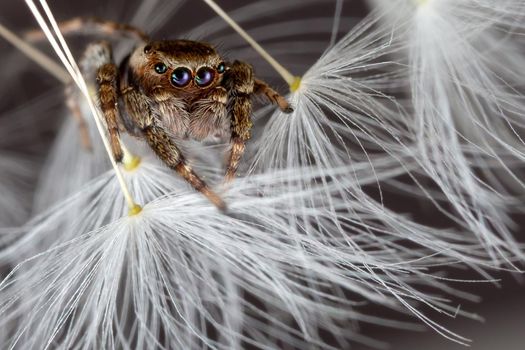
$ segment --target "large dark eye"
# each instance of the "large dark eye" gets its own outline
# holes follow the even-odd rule
[[[174,86],[179,87],[183,87],[187,85],[188,85],[191,80],[192,76],[191,72],[188,68],[182,67],[178,67],[180,68],[175,69],[171,75],[171,81]]]
[[[225,72],[226,68],[225,64],[226,63],[222,62],[218,65],[217,70],[217,72],[221,74]]]
[[[209,85],[213,82],[215,74],[214,70],[210,68],[206,67],[202,67],[197,71],[195,79],[197,85],[201,87],[204,87]]]
[[[167,66],[165,64],[161,63],[157,63],[154,67],[155,71],[159,74],[164,74],[167,70]]]

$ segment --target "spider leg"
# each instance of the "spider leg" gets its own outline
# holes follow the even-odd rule
[[[238,168],[240,160],[244,154],[246,141],[250,139],[253,124],[251,120],[252,107],[250,98],[254,90],[254,77],[253,68],[248,64],[236,60],[231,66],[226,74],[224,83],[229,93],[229,97],[228,110],[231,115],[231,148],[226,170],[225,181],[230,182],[235,178]]]
[[[117,66],[111,62],[111,49],[108,43],[101,43],[96,46],[92,46],[92,50],[98,50],[102,62],[105,61],[97,70],[98,93],[100,106],[105,119],[109,135],[109,140],[115,160],[118,162],[122,161],[123,155],[123,151],[120,143],[119,132],[119,123],[120,115],[118,107],[118,88],[117,84],[119,76]]]
[[[175,171],[191,185],[196,190],[202,193],[211,202],[221,210],[226,210],[226,205],[220,197],[208,187],[206,183],[195,173],[187,163],[179,148],[171,137],[159,123],[152,113],[145,97],[131,88],[127,88],[124,98],[129,116],[140,131],[151,148],[162,161],[170,168]]]
[[[71,112],[74,118],[78,124],[80,137],[80,141],[84,149],[91,151],[93,149],[90,136],[88,127],[84,116],[81,111],[78,99],[79,98],[75,92],[75,86],[72,84],[68,84],[65,90],[66,100],[66,105]]]
[[[231,141],[231,145],[230,154],[228,158],[228,163],[225,176],[225,183],[231,182],[235,178],[241,158],[245,151],[245,143],[246,141],[239,137],[232,137]]]
[[[126,35],[139,41],[147,42],[150,40],[148,35],[139,29],[133,26],[108,20],[105,20],[93,17],[76,17],[69,20],[65,21],[59,23],[59,30],[65,35],[85,32],[89,30],[110,36],[112,36],[116,33],[120,33],[122,35]],[[29,41],[39,41],[45,39],[44,33],[38,29],[32,30],[25,33],[24,38]]]
[[[196,190],[200,192],[209,199],[208,200],[222,210],[226,210],[226,205],[219,196],[210,189],[207,185],[187,164],[182,154],[179,149],[163,128],[155,125],[149,125],[142,130],[147,142],[161,160],[169,167],[174,170],[192,186]]]
[[[281,95],[270,87],[267,83],[259,79],[255,79],[254,88],[254,94],[264,94],[271,103],[277,104],[281,111],[285,113],[292,113],[293,109],[290,105],[288,101]]]

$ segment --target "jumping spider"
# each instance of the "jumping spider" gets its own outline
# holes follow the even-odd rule
[[[143,138],[162,161],[181,176],[219,208],[225,209],[224,203],[187,164],[174,138],[199,140],[222,139],[229,137],[231,148],[227,164],[225,180],[229,181],[234,178],[252,127],[251,115],[252,109],[251,97],[255,94],[262,94],[271,102],[277,104],[283,112],[289,113],[293,111],[287,101],[264,82],[255,78],[252,66],[241,61],[225,62],[212,46],[207,43],[185,40],[152,41],[141,31],[133,27],[112,22],[92,19],[76,19],[60,24],[63,32],[80,31],[90,26],[107,34],[118,32],[130,34],[139,40],[138,46],[118,65],[113,61],[111,45],[105,41],[89,45],[81,62],[82,69],[87,76],[95,72],[101,109],[106,121],[111,146],[116,161],[122,161],[123,153],[118,132],[125,131],[136,137]],[[82,121],[73,98],[68,98],[68,105],[73,109],[78,120]]]

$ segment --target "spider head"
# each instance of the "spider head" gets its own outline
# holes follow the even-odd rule
[[[226,70],[225,64],[214,48],[205,43],[186,40],[175,40],[171,41],[157,41],[146,44],[137,48],[130,58],[130,68],[135,81],[146,95],[152,96],[161,90],[163,94],[167,92],[176,95],[193,95],[216,86],[221,82],[223,74]]]

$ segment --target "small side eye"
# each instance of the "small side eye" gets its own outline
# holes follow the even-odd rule
[[[215,73],[213,69],[207,67],[203,67],[198,70],[196,74],[195,79],[196,84],[200,87],[205,87],[209,85],[213,82],[215,75]]]
[[[159,74],[164,74],[167,70],[167,66],[165,64],[161,63],[157,63],[154,67],[155,71]]]
[[[171,75],[171,83],[176,87],[183,87],[189,84],[191,80],[192,76],[191,72],[188,68],[184,67],[179,67],[174,70]]]
[[[144,53],[147,54],[150,52],[152,47],[150,46],[152,45],[146,45],[144,48]]]
[[[218,65],[217,69],[217,72],[220,74],[224,73],[226,69],[226,67],[224,62],[222,62]]]

